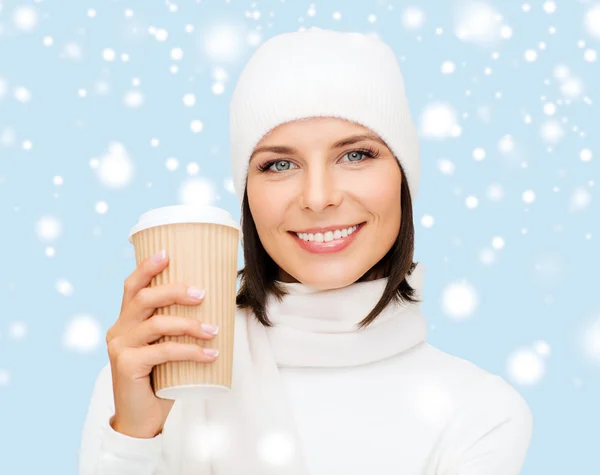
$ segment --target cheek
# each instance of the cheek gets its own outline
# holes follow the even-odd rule
[[[280,201],[276,199],[268,186],[262,185],[253,186],[249,182],[248,189],[248,199],[250,210],[254,220],[257,231],[262,239],[267,237],[274,232],[281,222],[282,213],[280,209]]]
[[[362,202],[375,214],[387,215],[391,213],[397,214],[401,208],[400,204],[401,190],[401,178],[399,169],[395,169],[391,167],[382,167],[377,173],[362,182],[360,187],[355,188],[361,190],[357,193],[357,197]]]
[[[377,200],[371,203],[371,212],[379,217],[379,226],[383,232],[397,233],[401,219],[400,213],[401,215],[400,193],[392,189],[390,189],[388,194],[379,196]]]
[[[371,186],[368,191],[363,196],[363,201],[368,211],[375,216],[378,222],[377,227],[382,239],[387,240],[388,233],[394,240],[400,227],[401,217],[401,184],[399,172],[397,177],[391,169],[387,175],[372,183],[377,183],[377,186]]]

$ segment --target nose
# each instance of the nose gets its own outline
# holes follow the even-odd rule
[[[321,212],[331,206],[338,207],[342,199],[342,191],[340,190],[333,173],[325,168],[313,167],[306,172],[300,193],[299,200],[300,207],[305,210],[310,210],[314,212]]]

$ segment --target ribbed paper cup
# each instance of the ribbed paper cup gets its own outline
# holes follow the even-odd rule
[[[154,391],[158,397],[175,400],[181,398],[211,397],[230,390],[232,377],[238,247],[240,228],[227,211],[217,207],[178,205],[153,209],[141,216],[129,235],[129,240],[135,248],[136,265],[165,248],[169,258],[169,264],[164,270],[153,278],[149,287],[175,282],[204,289],[206,293],[202,304],[192,306],[175,304],[157,309],[154,314],[185,317],[220,326],[218,334],[210,340],[197,339],[192,336],[163,336],[152,344],[170,341],[196,344],[202,347],[219,349],[219,355],[213,362],[205,363],[190,361],[173,361],[158,365],[153,368],[151,379]]]

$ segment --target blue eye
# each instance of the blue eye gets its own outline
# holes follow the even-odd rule
[[[278,159],[276,160],[272,160],[257,166],[258,170],[261,172],[276,173],[290,170],[292,165],[293,165],[291,161],[283,159]],[[360,163],[366,161],[358,159],[361,157],[371,159],[379,157],[379,151],[371,148],[366,148],[364,149],[356,150],[346,153],[343,157],[348,156],[351,163]],[[288,163],[288,167],[284,165]],[[276,169],[272,169],[274,165]],[[283,167],[279,166],[283,165]]]
[[[274,164],[277,171],[286,171],[290,169],[291,165],[292,165],[290,161],[286,160],[274,160],[276,161],[271,161],[259,167],[260,171],[264,171],[270,169]],[[279,168],[278,165],[284,164],[288,163],[288,167]]]
[[[288,163],[291,167],[291,162],[287,160],[273,160],[257,166],[257,169],[261,172],[277,173],[278,170],[279,171],[286,171],[290,169],[289,167],[287,168],[277,168],[277,171],[275,170],[271,170],[272,166],[275,165],[280,165],[286,163]]]
[[[352,151],[354,152],[350,152],[343,156],[354,157],[360,156],[364,156],[368,155],[364,152],[358,151]],[[350,159],[350,161],[356,161],[358,160],[354,160]]]

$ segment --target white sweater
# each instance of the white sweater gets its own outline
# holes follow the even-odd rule
[[[422,341],[394,355],[371,363],[344,367],[279,367],[280,372],[293,412],[311,475],[363,475],[368,472],[380,475],[519,475],[532,435],[532,416],[528,405],[515,389],[500,377],[487,372],[468,361],[447,354]],[[151,439],[133,438],[115,431],[108,425],[114,409],[110,368],[108,363],[97,377],[83,429],[79,458],[79,475],[178,475],[182,450],[201,453],[202,447],[184,446],[180,437],[184,426],[180,403],[176,401],[161,434]],[[193,460],[195,453],[186,453],[186,459]],[[190,470],[198,475],[210,473]]]

